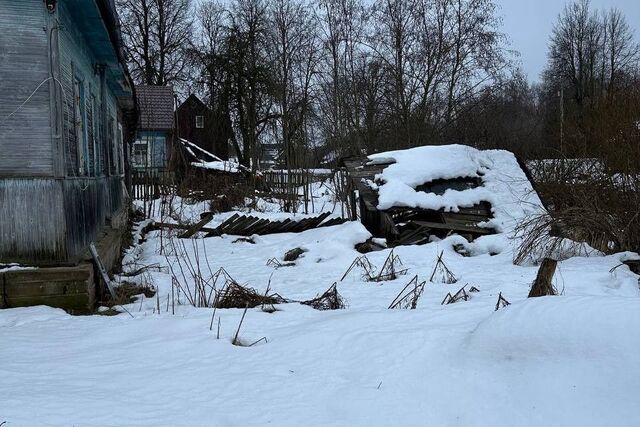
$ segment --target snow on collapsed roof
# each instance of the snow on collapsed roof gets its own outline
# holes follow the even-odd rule
[[[244,170],[243,166],[236,162],[223,160],[217,156],[189,141],[183,138],[179,138],[179,141],[184,145],[185,149],[196,161],[191,162],[192,166],[205,169],[222,171],[230,173],[239,173]],[[200,155],[196,154],[197,151]]]
[[[494,218],[483,225],[495,228],[498,232],[510,230],[517,221],[529,215],[543,211],[542,203],[513,153],[503,150],[479,150],[465,145],[446,145],[442,146],[423,146],[409,149],[379,153],[368,156],[369,164],[381,164],[392,163],[375,176],[378,194],[378,209],[384,210],[394,207],[418,208],[456,212],[462,207],[471,207],[485,201],[491,204]],[[447,189],[442,195],[415,190],[417,186],[437,180],[455,179],[456,178],[480,178],[483,185],[463,190]]]

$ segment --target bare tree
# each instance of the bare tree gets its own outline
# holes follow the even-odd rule
[[[141,84],[157,85],[178,84],[184,82],[186,65],[185,54],[192,32],[192,13],[191,0],[118,0],[117,5],[121,20],[122,31],[133,78],[137,82]]]

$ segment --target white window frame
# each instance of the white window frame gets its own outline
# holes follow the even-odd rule
[[[202,115],[196,115],[195,118],[195,125],[197,129],[203,129],[204,127],[204,116]]]
[[[135,168],[149,168],[151,160],[150,157],[150,148],[149,137],[146,135],[144,135],[134,141],[133,145],[132,156],[132,163]],[[143,163],[138,162],[139,158],[136,154],[136,149],[138,146],[142,146],[146,147],[146,153],[145,158]]]

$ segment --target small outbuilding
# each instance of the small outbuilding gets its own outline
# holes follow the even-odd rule
[[[539,205],[539,201],[525,172],[513,154],[503,150],[479,150],[472,147],[460,145],[426,146],[374,154],[359,158],[348,158],[341,160],[348,174],[351,192],[352,217],[360,220],[374,236],[386,238],[389,244],[400,245],[425,243],[435,237],[442,238],[452,234],[457,234],[471,241],[479,237],[501,232],[517,218],[524,216],[529,198],[532,204]]]

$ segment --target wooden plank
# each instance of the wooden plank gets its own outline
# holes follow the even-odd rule
[[[46,305],[52,307],[56,307],[77,311],[84,313],[90,313],[91,298],[89,294],[85,293],[77,293],[75,294],[45,295],[37,296],[26,296],[14,297],[8,294],[4,299],[7,305],[3,305],[2,299],[0,299],[0,308],[9,308],[30,306],[39,305]]]
[[[226,228],[240,217],[240,215],[236,213],[226,220],[216,228],[216,229],[220,231],[226,229]]]
[[[93,242],[90,242],[89,248],[91,255],[98,269],[99,273],[109,292],[113,300],[117,299],[116,298],[116,294],[106,270],[100,258]]]
[[[413,220],[411,222],[417,225],[434,229],[448,230],[475,234],[486,235],[495,234],[491,229],[482,228],[478,227],[474,227],[459,225],[451,225],[433,222]]]
[[[187,229],[183,234],[178,237],[182,238],[189,238],[191,237],[198,232],[208,223],[213,219],[213,213],[209,212],[207,215],[198,222]]]
[[[85,274],[84,280],[72,279],[70,278],[65,280],[47,281],[45,276],[43,275],[41,280],[37,282],[26,282],[18,280],[13,281],[8,278],[4,286],[4,293],[12,298],[33,297],[42,297],[50,295],[64,295],[87,294],[89,293],[90,280],[91,276],[89,274]]]
[[[470,213],[458,212],[441,212],[440,215],[443,221],[454,220],[464,220],[475,223],[486,221],[492,218],[490,216]]]
[[[163,228],[173,230],[186,230],[190,228],[191,226],[190,225],[180,224],[168,223],[158,222],[154,222],[153,227],[154,228],[159,229]],[[210,233],[212,232],[216,232],[215,228],[204,227],[199,230],[202,232],[206,232]]]
[[[246,235],[250,236],[251,235],[256,234],[256,230],[258,230],[262,228],[262,227],[270,222],[268,219],[260,219],[245,230]]]

